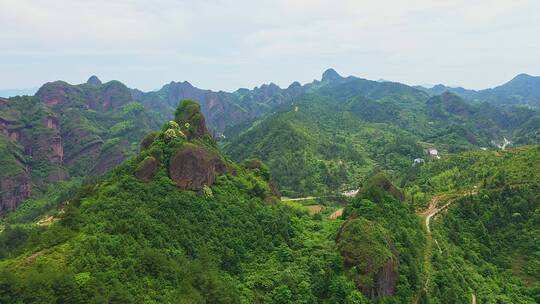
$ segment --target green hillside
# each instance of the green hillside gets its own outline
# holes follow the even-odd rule
[[[435,148],[443,155],[469,150],[490,149],[502,143],[505,138],[516,139],[519,144],[535,142],[536,130],[534,126],[540,114],[532,110],[512,108],[508,109],[497,108],[487,104],[477,105],[469,103],[456,95],[449,93],[431,97],[413,88],[398,83],[380,83],[351,77],[325,81],[310,86],[311,93],[295,99],[292,103],[280,106],[275,113],[264,116],[250,124],[234,128],[225,133],[228,137],[221,142],[227,154],[238,161],[253,157],[259,158],[268,164],[275,179],[284,194],[292,196],[322,194],[357,188],[361,180],[374,169],[386,170],[393,179],[401,182],[416,158],[428,159],[427,150]]]
[[[167,122],[160,132],[149,134],[142,143],[141,152],[95,182],[79,186],[67,186],[49,198],[56,202],[57,212],[36,220],[25,218],[24,208],[8,217],[0,237],[0,268],[1,302],[47,303],[51,302],[90,303],[96,302],[133,303],[147,302],[216,303],[370,303],[369,298],[384,297],[383,303],[409,302],[419,291],[421,267],[414,263],[414,250],[420,252],[424,241],[420,223],[409,207],[389,194],[378,197],[358,197],[347,214],[361,212],[363,218],[359,226],[354,222],[312,216],[300,205],[281,203],[269,183],[269,172],[257,160],[236,165],[223,157],[210,138],[197,104],[187,100],[178,107],[175,121]],[[377,223],[373,236],[357,239],[352,232],[367,229]],[[380,268],[373,269],[357,258],[381,260]],[[378,256],[380,250],[392,254],[391,263]],[[356,261],[361,264],[355,268],[362,273],[359,278],[351,268]],[[386,286],[377,292],[372,282],[378,282]],[[392,272],[390,280],[378,272],[387,270]],[[366,185],[366,189],[380,185],[378,180]],[[366,251],[363,244],[378,246]]]
[[[138,150],[138,144],[145,134],[158,128],[159,124],[155,114],[149,111],[139,102],[133,100],[128,88],[115,80],[107,83],[94,82],[72,85],[60,81],[44,84],[34,97],[24,96],[0,100],[0,168],[2,172],[0,190],[0,214],[15,210],[18,204],[32,195],[38,197],[45,192],[51,184],[62,181],[100,175],[115,167]]]
[[[500,152],[475,151],[452,156],[446,159],[423,166],[414,182],[408,188],[409,196],[417,205],[427,201],[430,197],[434,197],[439,206],[449,203],[448,211],[432,224],[433,238],[436,242],[432,249],[432,270],[429,274],[429,280],[426,299],[431,303],[466,303],[474,295],[479,303],[537,303],[540,299],[539,231],[540,224],[538,215],[540,209],[538,193],[540,189],[538,165],[540,158],[540,149],[537,145]]]

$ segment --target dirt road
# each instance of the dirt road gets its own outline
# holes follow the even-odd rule
[[[442,250],[439,245],[436,239],[432,237],[430,225],[431,219],[435,216],[440,212],[449,207],[456,199],[451,199],[444,205],[439,207],[439,203],[442,199],[442,196],[434,196],[430,202],[428,208],[419,214],[420,215],[425,217],[425,225],[428,236],[427,248],[425,252],[425,258],[424,258],[428,272],[431,268],[432,243],[434,240],[441,254]],[[472,195],[476,195],[478,191],[467,191],[462,196]],[[471,303],[476,304],[476,297],[474,293],[471,293]],[[427,292],[429,281],[429,274],[424,285],[425,292]]]

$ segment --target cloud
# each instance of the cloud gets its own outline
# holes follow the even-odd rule
[[[0,76],[0,88],[27,87],[58,78],[74,82],[83,81],[89,74],[98,74],[103,78],[115,78],[145,89],[154,88],[171,80],[189,80],[204,87],[233,90],[238,87],[249,87],[273,80],[284,87],[294,80],[308,81],[318,76],[325,67],[333,66],[344,74],[352,74],[374,79],[382,78],[411,83],[443,82],[477,88],[496,85],[520,72],[540,74],[539,44],[536,38],[540,36],[540,2],[528,0],[502,1],[410,1],[310,0],[242,1],[112,0],[3,0],[0,4],[0,63],[4,71]]]

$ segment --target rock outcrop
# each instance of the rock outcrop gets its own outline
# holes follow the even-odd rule
[[[201,111],[199,104],[191,100],[184,100],[177,108],[175,115],[175,120],[182,128],[182,130],[188,139],[200,138],[205,136],[211,137],[206,125],[205,119]]]
[[[170,177],[179,188],[193,190],[201,190],[204,185],[210,186],[214,183],[216,176],[228,172],[227,165],[218,154],[214,153],[203,147],[189,143],[185,143],[182,147],[178,149],[170,161],[169,170]]]
[[[389,237],[387,231],[378,224],[362,218],[351,217],[344,223],[339,232],[337,238],[338,249],[343,257],[347,275],[355,282],[358,289],[365,295],[371,298],[373,298],[395,295],[399,274],[399,258],[398,253],[392,241]]]
[[[322,81],[333,81],[338,80],[343,78],[334,70],[334,69],[330,68],[323,72],[322,77]]]
[[[24,171],[13,175],[0,177],[0,216],[1,216],[8,212],[14,211],[20,202],[30,197],[31,193],[31,181],[28,172]]]
[[[157,117],[145,110],[143,105],[133,101],[130,90],[118,81],[103,83],[96,77],[90,77],[87,83],[72,85],[62,81],[50,82],[42,86],[34,96],[21,96],[0,100],[0,209],[2,213],[13,209],[31,194],[31,188],[35,194],[46,189],[50,183],[67,179],[70,175],[76,176],[99,175],[118,165],[137,150],[136,145],[147,132],[158,127]]]
[[[21,146],[8,137],[0,133],[0,216],[10,211],[13,211],[21,201],[29,197],[32,189],[30,176],[24,155],[24,151],[21,150]]]
[[[89,85],[97,87],[102,85],[102,83],[100,79],[97,76],[93,75],[85,82]]]
[[[156,158],[152,156],[147,156],[144,160],[140,162],[135,171],[135,176],[139,179],[145,182],[150,182],[153,178],[159,168],[159,162]]]

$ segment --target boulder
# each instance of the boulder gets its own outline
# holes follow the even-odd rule
[[[139,163],[135,171],[135,176],[139,179],[144,182],[150,182],[159,169],[159,161],[155,158],[151,156],[149,156]]]
[[[206,148],[188,143],[184,143],[171,158],[169,166],[169,173],[170,177],[179,188],[193,190],[201,190],[204,185],[210,186],[214,183],[216,176],[225,173],[229,171],[227,164],[223,161],[219,155],[206,149]]]
[[[177,108],[175,114],[175,121],[179,124],[183,131],[186,135],[188,139],[200,138],[206,135],[211,138],[211,136],[206,126],[205,119],[201,111],[199,104],[191,100],[184,100]]]

